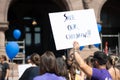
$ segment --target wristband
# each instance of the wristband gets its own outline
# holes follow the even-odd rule
[[[81,50],[74,50],[74,52],[79,52]]]

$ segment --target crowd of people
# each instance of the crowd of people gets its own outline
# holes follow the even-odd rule
[[[85,59],[83,59],[80,55],[81,52],[79,48],[80,47],[79,43],[75,41],[73,44],[73,48],[68,51],[68,55],[64,59],[61,55],[61,57],[56,57],[52,51],[48,51],[44,52],[41,56],[37,53],[33,53],[30,57],[29,60],[29,64],[30,62],[31,66],[27,68],[19,79],[20,80],[120,80],[120,71],[115,65],[118,60],[118,59],[111,55],[107,55],[102,51],[95,51],[93,56],[90,55],[90,56]],[[1,61],[0,68],[0,80],[8,80],[8,76],[10,68],[9,69],[9,65],[6,61],[6,56],[2,55],[0,57],[0,63]]]

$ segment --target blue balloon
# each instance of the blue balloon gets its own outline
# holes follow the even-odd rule
[[[13,32],[13,35],[15,39],[19,39],[21,35],[21,31],[19,29],[15,29]]]
[[[98,30],[100,33],[102,29],[102,26],[99,24],[97,24]]]
[[[99,42],[98,44],[94,44],[94,46],[98,48],[100,46]]]
[[[8,42],[6,45],[6,49],[5,47],[6,51],[6,52],[10,60],[11,58],[11,60],[18,54],[19,50],[19,44],[18,46],[17,42],[11,41],[12,42]]]
[[[80,46],[79,50],[80,49],[81,51],[84,47],[85,46]]]

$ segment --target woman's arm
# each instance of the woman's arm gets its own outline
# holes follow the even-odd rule
[[[5,80],[7,80],[9,77],[10,70],[8,69],[6,69],[6,73]]]
[[[78,42],[75,41],[73,44],[74,51],[74,55],[75,59],[79,65],[79,66],[83,71],[85,73],[90,77],[92,76],[92,68],[86,64],[82,58],[81,59],[80,52],[79,47],[80,47]]]

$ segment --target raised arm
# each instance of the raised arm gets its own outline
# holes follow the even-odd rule
[[[76,61],[79,65],[79,66],[83,71],[85,73],[90,77],[92,76],[92,68],[86,64],[84,60],[81,58],[80,53],[79,47],[80,47],[78,42],[75,41],[73,44],[74,56]]]

